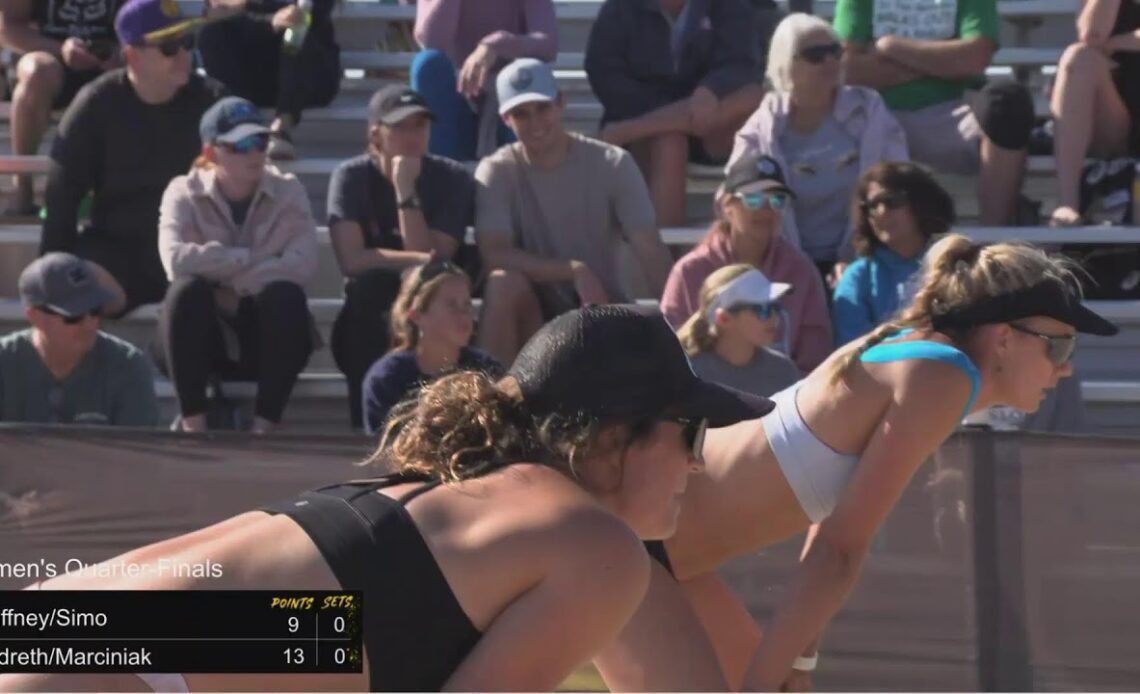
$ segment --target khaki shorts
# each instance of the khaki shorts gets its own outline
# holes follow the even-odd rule
[[[891,111],[906,133],[911,160],[922,163],[939,172],[973,176],[980,170],[981,158],[980,151],[983,133],[969,104],[958,99],[913,111]]]

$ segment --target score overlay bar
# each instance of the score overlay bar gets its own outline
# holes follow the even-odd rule
[[[362,637],[363,595],[357,591],[45,591],[0,591],[0,672],[281,672],[313,673],[362,672]]]

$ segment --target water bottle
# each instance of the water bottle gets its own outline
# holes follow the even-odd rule
[[[312,0],[297,0],[297,7],[301,10],[303,17],[300,22],[287,28],[284,34],[283,45],[283,49],[289,53],[295,53],[300,51],[312,21],[312,12],[313,4]]]

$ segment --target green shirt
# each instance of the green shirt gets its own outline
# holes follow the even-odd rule
[[[879,37],[891,35],[920,40],[942,40],[986,37],[998,44],[1000,28],[996,0],[837,0],[834,17],[834,27],[841,40],[872,45]],[[976,79],[952,80],[927,76],[881,90],[884,100],[891,109],[903,111],[917,110],[949,101],[961,99],[965,89],[977,83],[985,76],[979,75]]]
[[[56,380],[41,359],[32,342],[32,329],[27,329],[0,337],[0,421],[75,424],[102,424],[151,427],[158,423],[158,406],[154,390],[154,377],[149,361],[141,351],[125,341],[101,332],[97,335],[94,346],[73,370],[61,382]]]

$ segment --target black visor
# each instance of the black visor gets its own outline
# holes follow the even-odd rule
[[[1034,316],[1046,316],[1072,326],[1077,332],[1105,336],[1118,334],[1118,327],[1096,313],[1082,303],[1077,288],[1066,282],[1049,279],[1026,288],[992,297],[933,316],[932,323],[935,330],[954,329],[963,329],[986,324],[1002,323]]]

